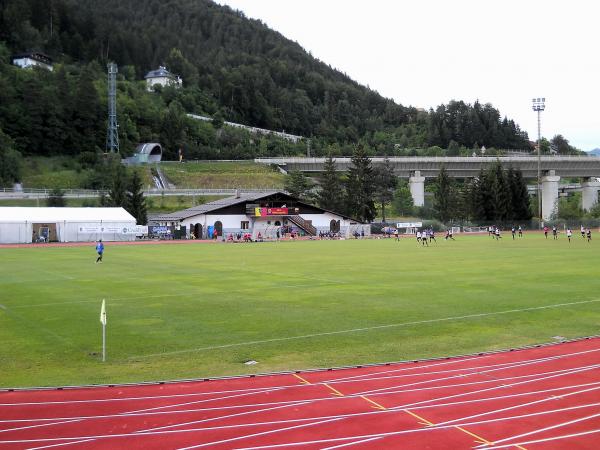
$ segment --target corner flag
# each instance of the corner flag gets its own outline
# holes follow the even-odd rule
[[[106,314],[105,299],[103,299],[101,309],[100,317],[100,321],[102,325],[102,359],[103,363],[106,359],[106,327],[107,319]]]
[[[102,307],[101,305],[100,322],[104,325],[106,325],[107,321],[105,304],[105,300],[103,298]]]

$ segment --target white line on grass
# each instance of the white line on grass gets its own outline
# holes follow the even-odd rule
[[[542,306],[485,313],[481,313],[459,316],[398,323],[334,331],[294,336],[226,344],[165,352],[136,356],[131,356],[127,359],[142,359],[179,354],[210,350],[261,344],[284,341],[310,338],[358,332],[370,331],[380,329],[418,325],[485,317],[515,313],[525,312],[556,308],[600,302],[600,299],[582,301],[547,305]]]

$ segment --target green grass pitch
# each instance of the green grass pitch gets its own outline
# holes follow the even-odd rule
[[[0,248],[0,387],[129,382],[190,378],[371,363],[470,353],[552,341],[555,336],[571,338],[600,333],[600,287],[598,242],[588,243],[576,235],[570,245],[563,234],[557,242],[529,233],[524,239],[513,241],[508,234],[498,242],[486,236],[458,236],[455,242],[438,237],[438,243],[424,249],[412,239],[283,242],[275,243],[196,245],[107,245],[103,264],[95,265],[94,245],[68,248],[48,247],[18,249]],[[99,316],[102,299],[107,301],[107,362],[101,362],[101,327]],[[257,360],[257,365],[243,365],[246,360]]]

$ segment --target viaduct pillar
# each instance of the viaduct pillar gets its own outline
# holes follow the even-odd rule
[[[542,220],[549,220],[555,211],[559,195],[558,188],[560,177],[555,175],[555,170],[550,170],[546,176],[542,177]]]
[[[600,189],[600,182],[592,180],[588,178],[583,180],[581,184],[582,186],[582,210],[588,211],[594,207],[598,202],[598,193]]]
[[[413,176],[409,177],[409,187],[411,194],[413,200],[414,206],[424,206],[424,187],[425,177],[421,177],[420,171],[415,171]]]

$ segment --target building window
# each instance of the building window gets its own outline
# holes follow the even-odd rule
[[[241,227],[239,227],[243,230],[248,230],[249,228],[249,221],[241,221]]]

